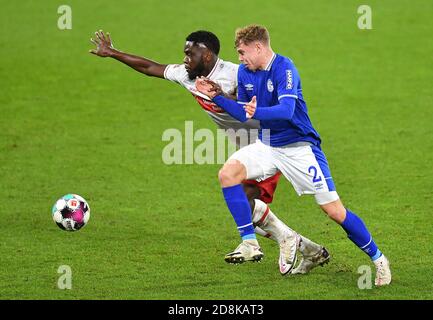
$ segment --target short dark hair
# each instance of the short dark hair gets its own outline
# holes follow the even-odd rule
[[[220,44],[219,40],[216,35],[211,32],[202,30],[199,30],[188,35],[186,39],[186,41],[190,41],[199,43],[203,43],[207,48],[217,55],[219,54],[220,48]]]

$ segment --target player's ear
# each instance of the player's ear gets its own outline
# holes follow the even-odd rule
[[[209,63],[212,59],[212,52],[208,49],[207,49],[204,56],[205,62]]]
[[[255,48],[257,53],[260,53],[262,49],[262,45],[260,41],[256,41],[254,45]]]

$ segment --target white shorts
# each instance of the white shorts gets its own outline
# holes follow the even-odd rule
[[[300,142],[281,147],[274,147],[267,145],[258,140],[256,142],[242,148],[233,154],[228,160],[237,160],[245,166],[247,173],[247,179],[263,180],[272,176],[279,170],[291,183],[298,195],[307,194],[314,194],[317,204],[322,205],[338,200],[339,198],[334,185],[326,158],[322,150],[318,147],[306,142]]]

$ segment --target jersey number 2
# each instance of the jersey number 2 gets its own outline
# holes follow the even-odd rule
[[[319,175],[319,177],[317,177],[317,170],[315,166],[311,166],[308,168],[308,172],[311,173],[313,172],[314,176],[313,177],[313,183],[319,182],[323,180],[322,179]]]

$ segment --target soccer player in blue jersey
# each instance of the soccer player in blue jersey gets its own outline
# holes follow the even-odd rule
[[[317,203],[326,214],[343,228],[350,240],[368,255],[376,266],[375,286],[388,285],[391,281],[391,273],[388,260],[377,247],[370,233],[359,216],[343,206],[337,193],[326,158],[321,148],[321,138],[313,127],[308,114],[298,71],[290,59],[274,53],[270,45],[270,37],[266,28],[256,25],[251,25],[237,30],[235,44],[241,63],[238,73],[238,85],[237,102],[217,94],[214,83],[202,77],[196,81],[197,89],[212,98],[214,102],[240,121],[246,121],[251,118],[259,120],[261,129],[257,142],[240,149],[229,158],[219,173],[219,178],[226,203],[234,218],[243,241],[236,249],[224,257],[228,262],[242,258],[253,257],[258,260],[263,254],[255,236],[251,216],[251,210],[241,184],[244,179],[265,179],[279,170],[291,183],[298,194],[313,194]],[[270,132],[266,137],[265,132]]]

